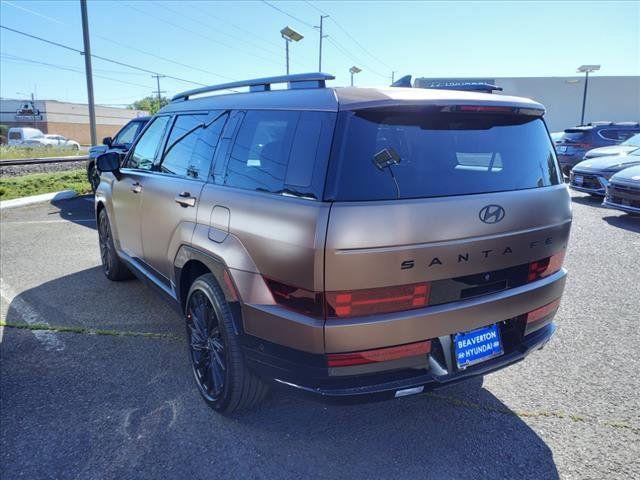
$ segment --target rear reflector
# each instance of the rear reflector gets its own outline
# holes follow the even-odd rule
[[[276,303],[300,313],[320,318],[324,317],[323,304],[323,297],[322,293],[314,292],[294,286],[289,285],[264,277],[263,277],[273,296]]]
[[[560,302],[560,297],[552,302],[539,308],[527,313],[526,318],[526,322],[527,324],[536,322],[556,311],[559,306]]]
[[[339,367],[368,364],[373,363],[394,360],[406,357],[421,355],[429,353],[431,349],[431,340],[398,346],[350,353],[327,354],[327,362],[329,367]]]
[[[430,288],[429,283],[418,283],[407,285],[337,292],[326,292],[327,317],[342,318],[402,311],[425,307],[428,303]]]
[[[528,283],[553,274],[560,270],[564,261],[565,251],[563,250],[549,257],[536,261],[529,263]]]

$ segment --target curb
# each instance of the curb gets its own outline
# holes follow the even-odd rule
[[[73,198],[77,196],[76,192],[72,190],[64,190],[62,191],[49,193],[24,197],[3,201],[0,202],[0,210],[25,206],[38,203],[47,202],[54,200],[64,200]]]

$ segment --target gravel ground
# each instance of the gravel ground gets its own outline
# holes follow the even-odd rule
[[[86,168],[87,163],[86,159],[84,161],[37,164],[27,165],[3,166],[0,160],[0,176],[5,176],[10,177],[35,173],[46,173],[71,170],[82,168]]]
[[[50,325],[160,334],[156,336],[102,335],[4,328],[0,334],[0,478],[71,478],[84,479],[285,478],[582,479],[640,479],[640,406],[637,347],[640,340],[640,219],[602,208],[592,198],[574,193],[574,225],[566,263],[570,276],[557,319],[559,330],[548,346],[519,364],[485,377],[484,382],[473,380],[428,394],[389,402],[344,406],[326,405],[299,398],[286,391],[274,391],[260,410],[230,419],[214,414],[199,398],[189,370],[180,319],[140,282],[109,283],[101,273],[90,197],[3,211],[0,231],[2,248],[1,270],[2,316],[8,323],[46,323]]]

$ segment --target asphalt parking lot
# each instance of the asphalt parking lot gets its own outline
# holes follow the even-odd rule
[[[573,193],[574,223],[566,265],[571,274],[557,319],[560,330],[548,346],[517,365],[486,377],[428,394],[390,402],[344,406],[326,405],[279,391],[272,393],[260,410],[232,418],[219,417],[200,400],[188,366],[180,318],[139,282],[110,283],[102,275],[90,197],[3,211],[0,225],[2,320],[7,326],[0,328],[1,412],[0,476],[4,479],[251,478],[402,478],[477,479],[482,478],[581,479],[640,478],[640,392],[638,348],[640,337],[640,218],[604,209],[588,196]]]

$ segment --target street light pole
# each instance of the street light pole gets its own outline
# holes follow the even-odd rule
[[[291,28],[287,26],[283,28],[280,32],[282,37],[285,41],[286,65],[286,74],[289,75],[289,42],[293,41],[297,42],[304,38],[301,34]]]
[[[96,125],[94,98],[91,57],[90,43],[87,8],[87,4],[86,0],[80,0],[83,33],[85,68],[87,87],[88,103],[90,127],[91,144],[96,146],[97,142]]]
[[[351,75],[351,81],[350,83],[353,88],[354,85],[354,74],[360,73],[362,70],[359,68],[355,66],[352,66],[349,70],[349,71]]]
[[[580,125],[584,125],[584,120],[586,107],[586,103],[588,88],[589,73],[599,70],[601,66],[599,65],[582,65],[577,70],[579,73],[584,72],[585,74],[585,80],[583,94],[582,105],[581,118]]]
[[[322,48],[323,40],[326,36],[327,35],[323,35],[323,20],[329,16],[327,15],[322,15],[320,16],[319,37],[319,66],[318,71],[321,72],[322,70]]]

